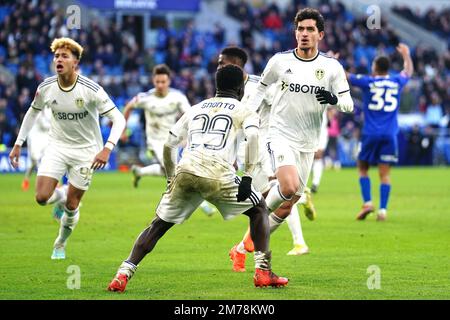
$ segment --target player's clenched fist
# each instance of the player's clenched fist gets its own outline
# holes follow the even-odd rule
[[[325,104],[336,105],[338,101],[338,97],[331,92],[323,89],[322,90],[318,90],[316,94],[316,98],[319,102],[321,104]]]

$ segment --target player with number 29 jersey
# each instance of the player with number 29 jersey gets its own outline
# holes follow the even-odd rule
[[[259,128],[259,118],[257,114],[245,106],[236,99],[223,97],[213,97],[191,107],[170,131],[171,135],[179,138],[187,136],[188,142],[179,165],[179,170],[204,177],[220,179],[227,173],[234,173],[235,170],[233,164],[236,158],[242,131],[252,127]]]

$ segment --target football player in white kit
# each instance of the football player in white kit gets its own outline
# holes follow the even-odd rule
[[[28,139],[27,143],[28,149],[28,158],[27,167],[24,178],[22,182],[22,191],[28,191],[29,187],[29,180],[32,173],[34,169],[38,167],[41,159],[48,144],[48,135],[50,127],[52,113],[49,107],[45,107],[43,111],[38,116],[35,124],[31,130]]]
[[[318,145],[318,149],[314,155],[314,159],[312,169],[312,177],[311,192],[317,193],[319,187],[323,172],[324,168],[324,162],[323,158],[327,147],[328,141],[328,110],[326,109],[323,115],[322,125],[320,131],[319,141]]]
[[[170,87],[171,81],[171,69],[165,64],[155,65],[152,71],[152,81],[155,87],[147,92],[139,93],[125,106],[124,113],[125,118],[127,121],[133,109],[144,109],[146,125],[146,137],[147,147],[149,151],[153,152],[157,162],[142,168],[135,165],[131,166],[133,177],[133,184],[136,189],[142,176],[165,176],[163,165],[163,146],[168,137],[171,128],[182,115],[190,108],[190,104],[186,96],[180,91]],[[209,215],[213,214],[217,210],[205,201],[201,206],[202,210]]]
[[[146,92],[139,93],[125,106],[124,113],[125,118],[127,121],[133,109],[140,109],[144,110],[146,126],[146,141],[148,150],[154,153],[157,163],[141,168],[136,166],[132,166],[132,171],[134,178],[133,184],[136,188],[142,176],[150,175],[163,176],[165,173],[162,165],[163,161],[163,147],[171,128],[176,122],[190,107],[187,97],[180,91],[170,87],[171,81],[171,71],[167,65],[161,64],[154,67],[152,73],[152,80],[154,88]]]
[[[188,219],[205,198],[218,208],[224,219],[229,219],[242,213],[249,217],[251,231],[255,246],[255,266],[254,285],[258,287],[265,286],[285,286],[289,279],[276,276],[271,270],[269,244],[270,235],[269,233],[267,208],[261,194],[253,189],[251,175],[258,159],[258,138],[259,116],[239,101],[243,93],[243,70],[236,65],[227,65],[216,72],[216,96],[201,102],[186,112],[170,131],[169,137],[164,147],[164,165],[168,181],[168,187],[156,210],[156,216],[149,227],[140,234],[128,258],[121,264],[116,275],[109,285],[107,290],[123,292],[128,282],[135,272],[138,265],[147,254],[151,252],[159,239],[175,224],[179,224]],[[246,149],[245,173],[242,179],[237,176],[234,166],[238,146],[243,135],[247,140]],[[183,156],[176,166],[177,147],[184,139],[188,141]]]
[[[297,48],[274,55],[269,61],[262,75],[254,94],[248,99],[248,104],[251,109],[256,109],[261,103],[268,87],[275,84],[275,92],[269,122],[269,150],[277,179],[276,185],[272,186],[266,198],[267,205],[272,212],[269,217],[270,229],[272,233],[277,228],[291,212],[291,207],[295,204],[303,193],[311,170],[314,154],[317,148],[324,111],[328,105],[336,107],[339,111],[348,112],[353,111],[353,103],[344,69],[337,60],[322,53],[318,50],[319,41],[324,38],[324,19],[318,10],[310,8],[306,8],[299,11],[294,20]],[[279,207],[284,210],[274,211]]]
[[[51,45],[51,49],[54,54],[53,60],[57,75],[46,79],[39,85],[32,103],[24,118],[15,144],[9,156],[13,167],[17,168],[22,144],[26,139],[39,114],[47,105],[52,111],[51,127],[49,133],[49,144],[46,149],[37,173],[36,194],[36,201],[41,205],[53,204],[63,206],[64,213],[60,221],[59,233],[54,243],[51,259],[65,259],[65,251],[67,240],[77,224],[80,216],[79,205],[84,192],[88,189],[91,182],[93,171],[104,167],[108,161],[112,150],[120,137],[125,127],[125,119],[101,86],[76,72],[83,50],[77,42],[69,38],[56,38]],[[103,144],[99,123],[99,116],[107,116],[113,123],[107,142]],[[57,188],[58,182],[67,171],[69,182],[66,195],[64,186]]]
[[[273,90],[269,89],[260,105],[256,111],[260,117],[260,126],[259,139],[260,143],[259,150],[260,155],[253,179],[254,187],[265,196],[270,188],[270,183],[269,179],[274,176],[273,170],[267,149],[267,134],[269,123],[270,110],[273,97]],[[297,206],[292,206],[292,212],[287,221],[293,239],[294,247],[287,255],[299,255],[307,253],[309,250],[303,237]],[[248,231],[241,242],[230,250],[230,257],[233,262],[233,270],[239,272],[245,271],[245,254],[254,250],[249,231]],[[237,65],[243,69],[247,61],[248,57],[245,51],[238,47],[227,47],[221,51],[218,60],[218,68],[231,64]],[[245,92],[241,102],[246,105],[248,99],[254,91],[261,77],[254,75],[249,75],[244,71]],[[304,196],[299,202],[305,206],[305,211],[312,220],[315,216],[315,209],[311,197]],[[238,151],[238,162],[239,166],[244,163],[245,149],[245,143],[242,143]]]

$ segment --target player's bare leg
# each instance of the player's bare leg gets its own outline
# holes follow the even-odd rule
[[[54,178],[45,176],[38,176],[36,182],[36,190],[35,199],[38,204],[43,205],[52,204],[62,199],[62,194],[57,191],[56,187],[59,181]]]
[[[129,256],[121,265],[118,270],[116,275],[109,285],[107,289],[111,291],[123,292],[125,290],[127,283],[135,273],[137,266],[147,254],[151,252],[159,240],[174,224],[165,221],[161,219],[156,215],[150,226],[145,229],[138,237]]]
[[[165,175],[165,171],[163,167],[162,167],[160,163],[155,163],[145,167],[141,167],[134,165],[132,165],[131,169],[133,176],[133,185],[136,189],[137,188],[140,180],[143,176],[163,176]]]
[[[72,233],[78,223],[80,215],[79,209],[80,203],[85,191],[79,189],[75,187],[69,183],[67,194],[67,199],[63,207],[64,212],[60,220],[60,227],[58,235],[55,240],[53,248],[52,259],[65,259],[65,249],[67,240]]]
[[[374,207],[372,203],[371,194],[371,185],[369,175],[368,177],[369,166],[368,162],[358,160],[359,181],[362,195],[364,202],[362,208],[358,214],[356,220],[364,220],[368,214],[374,211]]]
[[[377,214],[377,221],[385,221],[387,216],[387,206],[390,192],[391,188],[390,173],[390,164],[380,163],[378,166],[381,185],[380,183],[380,205],[379,210]]]

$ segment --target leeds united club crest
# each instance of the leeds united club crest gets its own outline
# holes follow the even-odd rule
[[[315,75],[318,80],[320,80],[324,77],[324,73],[325,73],[323,69],[318,69],[315,71]]]
[[[84,100],[81,98],[77,98],[75,101],[76,106],[79,108],[83,108],[84,106]]]

